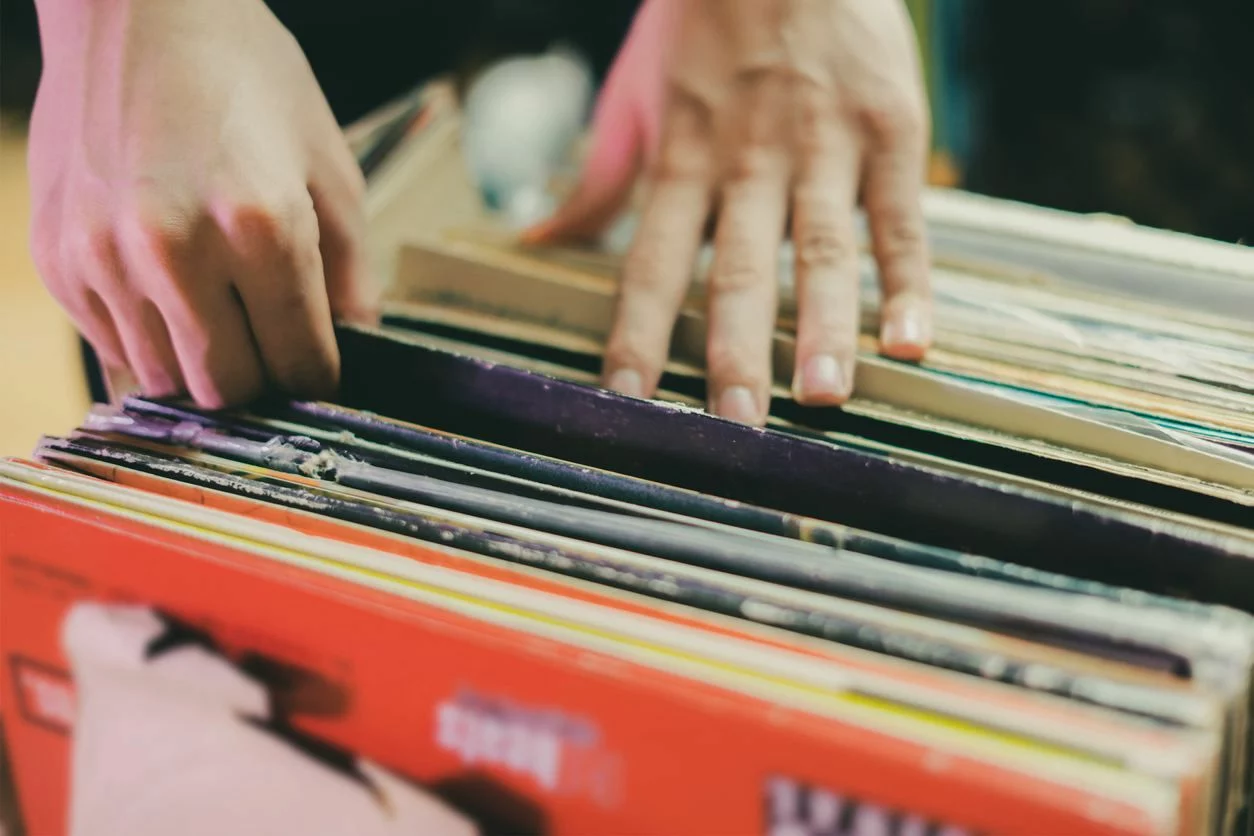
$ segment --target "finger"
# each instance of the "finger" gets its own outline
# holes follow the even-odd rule
[[[102,365],[112,369],[122,369],[127,367],[126,355],[113,320],[99,295],[80,281],[76,283],[65,281],[59,268],[40,266],[39,270],[49,294],[56,300],[76,329],[91,345]]]
[[[786,210],[787,172],[785,165],[772,164],[751,177],[725,186],[715,241],[715,254],[708,281],[708,368],[711,404],[716,415],[753,425],[764,425],[767,416],[772,372],[771,359],[778,293],[776,267]]]
[[[881,349],[886,355],[902,359],[920,359],[932,341],[932,313],[928,245],[921,201],[925,173],[927,134],[925,117],[907,115],[890,119],[873,134],[865,165],[864,198],[874,254],[878,263],[883,300],[881,310]],[[900,108],[903,113],[911,114],[909,108]]]
[[[335,320],[366,326],[376,325],[380,318],[382,287],[371,274],[366,249],[366,223],[361,195],[364,185],[350,174],[327,171],[316,176],[310,186],[310,193],[318,221],[320,253],[326,291],[332,316]]]
[[[672,329],[692,276],[702,228],[709,210],[712,167],[703,116],[687,103],[676,106],[651,190],[623,268],[612,329],[607,344],[603,374],[606,387],[636,397],[648,397],[654,392],[668,356]]]
[[[73,267],[77,260],[75,253],[66,253],[61,231],[69,227],[63,216],[62,189],[54,185],[37,201],[33,198],[29,245],[33,263],[48,292],[58,303],[78,331],[92,346],[104,368],[121,369],[126,366],[125,354],[113,322],[99,299],[91,300],[91,292],[74,272]]]
[[[377,325],[381,314],[382,284],[372,273],[367,252],[365,205],[366,182],[363,173],[330,109],[323,100],[318,114],[320,142],[315,143],[309,182],[309,191],[318,221],[320,250],[326,290],[334,320],[367,326]]]
[[[164,397],[179,394],[184,390],[184,382],[163,319],[155,308],[129,280],[128,269],[122,257],[114,229],[85,226],[89,230],[69,241],[66,262],[73,264],[73,269],[80,282],[81,304],[86,310],[86,319],[108,349],[102,352],[102,362],[115,369],[123,366],[132,373],[144,394],[153,397]]]
[[[287,202],[240,204],[223,218],[223,229],[234,253],[232,277],[269,378],[280,390],[298,397],[321,398],[330,396],[338,385],[339,357],[320,252],[319,223],[310,194],[304,192]]]
[[[806,405],[834,405],[844,402],[851,393],[860,320],[858,250],[853,210],[857,197],[859,151],[856,138],[822,110],[803,134],[807,141],[801,151],[804,161],[794,189],[792,231],[796,285],[797,329],[796,365],[792,387],[794,399]]]
[[[85,293],[85,305],[75,307],[85,307],[87,314],[80,317],[80,330],[95,351],[100,362],[108,370],[131,370],[119,332],[108,307],[98,293],[88,289]],[[181,375],[171,374],[171,383],[176,377],[181,381]],[[177,372],[177,362],[172,369]]]
[[[127,290],[121,290],[107,297],[100,297],[111,313],[126,354],[128,368],[132,371],[144,394],[150,397],[168,397],[184,393],[186,389],[178,358],[163,316],[154,303],[147,299],[138,298]]]
[[[90,288],[80,287],[73,291],[67,291],[61,283],[48,282],[48,288],[50,293],[66,313],[76,329],[91,346],[104,369],[111,371],[130,370],[126,354],[111,314],[100,295]]]
[[[128,279],[161,312],[188,391],[201,407],[216,409],[245,402],[261,394],[265,380],[254,340],[240,300],[226,277],[230,273],[225,242],[211,222],[192,220],[189,214],[155,206],[136,209],[124,217],[119,230],[119,245],[128,270]]]
[[[786,215],[791,162],[787,147],[787,108],[791,103],[791,82],[777,73],[760,73],[744,88],[743,115],[730,139],[733,150],[721,195],[712,263],[708,281],[708,345],[709,401],[716,415],[754,425],[764,424],[767,417],[772,379],[772,349],[778,297],[777,263]]]
[[[664,103],[664,85],[672,43],[676,35],[680,3],[652,1],[642,5],[605,81],[595,109],[590,132],[591,146],[577,186],[553,217],[525,232],[522,241],[535,244],[594,238],[617,216],[629,198],[638,172],[651,158],[660,141],[660,126]]]
[[[222,409],[246,403],[259,397],[265,389],[267,380],[252,330],[240,298],[227,279],[205,276],[209,280],[190,297],[167,297],[160,306],[167,320],[189,393],[200,406],[207,409]]]

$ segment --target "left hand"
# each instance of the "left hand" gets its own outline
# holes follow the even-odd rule
[[[865,205],[883,293],[880,336],[882,352],[901,359],[919,359],[932,338],[929,260],[921,202],[930,121],[909,14],[900,0],[645,0],[602,90],[593,126],[592,150],[574,194],[552,219],[528,231],[525,240],[548,243],[598,235],[625,205],[639,169],[649,167],[651,184],[624,271],[603,373],[607,387],[635,396],[652,396],[666,362],[673,325],[686,291],[708,219],[715,217],[715,257],[709,278],[707,361],[712,412],[760,426],[769,412],[772,338],[777,312],[776,262],[779,245],[790,228],[796,255],[798,334],[794,396],[805,404],[840,404],[851,394],[859,326],[858,251],[854,222],[859,193]]]

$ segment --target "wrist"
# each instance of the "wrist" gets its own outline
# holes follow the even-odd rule
[[[34,0],[37,17],[43,63],[46,68],[62,66],[66,61],[81,60],[87,48],[91,31],[98,26],[98,22],[102,15],[125,4],[126,0]]]
[[[93,44],[105,40],[126,48],[136,39],[177,25],[190,16],[227,13],[224,7],[240,5],[226,0],[34,0],[45,65],[62,63],[81,64]],[[244,0],[264,7],[266,0]]]

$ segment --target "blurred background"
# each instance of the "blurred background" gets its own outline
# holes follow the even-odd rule
[[[1254,240],[1254,6],[1249,0],[1058,0],[1046,4],[1000,0],[909,0],[926,66],[934,123],[933,182],[1069,210],[1120,214],[1141,223],[1242,243]],[[453,70],[468,75],[507,55],[538,53],[559,42],[580,51],[601,78],[629,24],[637,3],[630,0],[270,0],[270,6],[302,43],[338,118],[345,124],[432,76]],[[2,0],[0,12],[0,455],[25,454],[44,431],[63,432],[77,423],[88,402],[76,338],[56,306],[43,291],[26,252],[28,223],[24,125],[38,82],[41,62],[32,0]]]

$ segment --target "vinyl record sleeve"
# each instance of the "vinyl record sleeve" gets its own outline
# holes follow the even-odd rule
[[[508,482],[475,481],[479,485],[511,490],[530,490],[534,496],[578,504],[585,503],[629,513],[662,513],[663,518],[707,521],[816,543],[909,564],[1023,584],[1193,612],[1221,614],[1216,608],[1177,598],[1155,596],[949,550],[854,529],[834,523],[729,500],[554,459],[323,402],[293,402],[275,411],[289,420],[274,420],[254,415],[213,414],[187,406],[133,399],[127,402],[127,411],[136,415],[196,424],[265,442],[281,435],[309,435],[323,447],[387,467],[455,479],[456,472],[445,466],[460,465],[476,476],[490,475]],[[143,428],[123,428],[132,419],[125,412],[104,415],[88,425],[102,431],[114,430],[143,436]]]
[[[536,566],[549,572],[745,620],[955,672],[1113,708],[1175,725],[1213,726],[1219,716],[1209,707],[1213,698],[1230,713],[1232,696],[1227,688],[1215,690],[1215,682],[1199,682],[1156,667],[1094,658],[1077,650],[1058,650],[1020,639],[748,579],[600,547],[406,503],[378,499],[357,491],[307,484],[276,474],[272,478],[246,467],[161,463],[137,453],[53,442],[41,451],[44,457],[63,466],[98,474],[105,472],[121,483],[130,483],[126,471],[197,487],[200,499],[221,493],[298,512],[307,512],[485,556],[516,566]]]
[[[1208,736],[1219,728],[1210,724],[1206,734],[1193,733],[1178,725],[1147,722],[1141,719],[969,679],[954,677],[926,666],[887,662],[881,655],[845,651],[826,643],[798,642],[795,637],[771,628],[753,627],[735,619],[712,618],[699,608],[662,606],[634,594],[615,593],[529,570],[517,564],[507,569],[498,562],[481,560],[448,544],[425,545],[340,522],[320,522],[310,513],[285,509],[257,500],[231,501],[219,492],[199,490],[189,494],[186,486],[153,478],[127,479],[118,469],[110,481],[233,513],[199,519],[197,525],[257,540],[257,528],[233,524],[233,519],[277,522],[297,531],[410,558],[425,564],[459,569],[470,574],[651,616],[679,626],[691,627],[832,661],[850,676],[849,691],[870,699],[928,711],[1041,742],[1070,747],[1107,758],[1126,757],[1130,768],[1142,768],[1151,760],[1192,760],[1208,754]],[[10,465],[6,472],[11,478],[89,499],[106,498],[120,507],[142,511],[151,507],[135,494],[87,484],[52,469],[43,478],[23,465]],[[271,544],[280,545],[271,528]],[[73,466],[74,462],[64,458],[59,464]]]
[[[895,627],[869,629],[867,620],[833,617],[831,598],[797,604],[765,587],[749,584],[748,594],[738,590],[734,579],[700,578],[701,573],[673,565],[650,569],[638,565],[648,559],[615,559],[594,547],[553,541],[524,530],[506,532],[483,521],[469,520],[461,525],[447,515],[425,516],[421,508],[406,509],[373,500],[369,495],[336,499],[336,491],[325,489],[310,494],[283,486],[260,470],[242,481],[228,472],[195,475],[193,467],[160,465],[154,472],[221,490],[235,490],[239,493],[347,519],[516,562],[549,567],[558,572],[758,621],[800,632],[984,677],[994,670],[1000,680],[1175,722],[1186,720],[1169,701],[1122,686],[1102,683],[1111,670],[1077,678],[1063,666],[1046,673],[1059,661],[1040,660],[1025,665],[1000,646],[993,657],[958,653],[937,638],[937,626],[916,630],[912,637]],[[1226,695],[1225,738],[1228,742],[1224,786],[1243,799],[1246,772],[1244,738],[1247,692],[1230,690],[1238,683],[1210,683]],[[80,451],[119,464],[141,468],[146,457],[87,446]],[[1236,799],[1226,806],[1235,812],[1243,803]]]
[[[762,536],[732,528],[710,529],[559,504],[379,467],[335,455],[332,451],[301,449],[297,442],[279,437],[264,443],[204,431],[183,433],[182,443],[249,464],[272,468],[375,494],[520,527],[522,532],[542,532],[754,578],[1029,637],[1045,643],[1082,647],[1087,653],[1188,674],[1205,667],[1205,675],[1242,681],[1253,654],[1250,623],[1146,605],[1139,607],[976,578],[956,578],[949,573],[898,564],[816,544]],[[117,459],[117,452],[86,438],[75,441],[46,440],[42,447]],[[152,469],[163,466],[157,457],[136,452],[128,457]],[[455,536],[438,524],[419,536],[434,538]]]
[[[954,755],[944,771],[919,770],[928,747],[894,740],[879,732],[777,706],[767,713],[764,701],[591,650],[594,640],[573,656],[560,641],[537,634],[519,642],[518,619],[467,600],[458,604],[380,579],[368,581],[329,567],[312,573],[297,555],[153,522],[130,521],[114,512],[8,485],[1,500],[4,584],[11,594],[1,615],[7,658],[22,656],[63,672],[66,661],[57,647],[57,626],[76,599],[137,600],[279,658],[291,658],[293,650],[349,682],[354,701],[347,715],[297,720],[311,732],[377,762],[393,764],[428,786],[458,773],[458,749],[432,740],[432,718],[461,693],[497,695],[512,704],[548,706],[556,693],[560,715],[581,718],[595,730],[593,754],[605,754],[618,770],[608,795],[590,797],[564,773],[554,782],[491,760],[481,765],[489,777],[542,811],[543,832],[585,832],[612,826],[643,832],[764,830],[762,792],[774,775],[836,787],[844,795],[986,833],[1045,828],[1067,833],[1166,833],[1179,828],[1163,791],[1121,777],[1074,787]],[[23,721],[12,728],[16,760],[28,771],[19,776],[19,793],[37,832],[59,831],[60,811],[66,808],[69,741],[63,734]],[[18,705],[20,679],[5,677],[6,705]],[[368,632],[374,640],[367,655],[354,638]]]
[[[1254,612],[1254,539],[1163,521],[1149,513],[1101,507],[987,479],[957,477],[937,469],[831,444],[742,426],[686,408],[620,397],[609,392],[425,345],[419,338],[346,327],[339,330],[345,370],[341,404],[549,456],[714,495],[1045,570],[1166,595],[1181,595]]]

